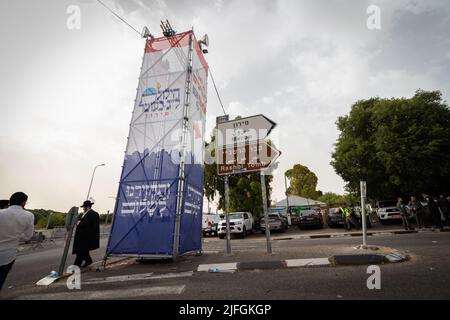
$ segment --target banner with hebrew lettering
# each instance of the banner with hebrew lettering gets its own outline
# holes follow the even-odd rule
[[[173,36],[147,40],[132,117],[123,167],[119,185],[110,237],[107,248],[107,255],[119,255],[142,256],[151,255],[172,256],[174,248],[175,220],[177,207],[180,165],[182,147],[181,141],[188,63],[188,55],[191,32],[185,32]],[[188,188],[189,183],[184,184],[182,209],[192,214],[192,206],[197,204],[197,199],[186,206],[186,196],[193,188],[203,196],[203,150],[194,154],[196,147],[189,147],[189,142],[186,154],[188,166],[188,177],[195,173],[198,177],[192,179],[192,188]],[[191,98],[188,113],[192,119],[189,123],[204,122],[204,113],[195,111],[196,99]],[[203,145],[203,130],[200,138]],[[181,217],[187,214],[181,210]]]
[[[201,249],[202,227],[202,220],[204,180],[204,144],[207,96],[207,85],[208,67],[197,41],[194,41],[194,50],[192,67],[192,93],[190,97],[189,120],[189,126],[186,163],[185,168],[185,178],[183,203],[181,219],[180,234],[180,253],[183,253]]]

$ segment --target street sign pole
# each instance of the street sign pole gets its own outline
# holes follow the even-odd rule
[[[360,181],[361,199],[361,210],[362,220],[363,240],[363,246],[366,246],[367,244],[367,234],[365,208],[366,187],[366,182],[364,181]]]
[[[226,224],[226,246],[227,254],[230,255],[231,253],[231,247],[230,228],[229,208],[229,189],[228,176],[225,176],[224,181],[225,179],[225,204]]]
[[[271,242],[270,237],[270,231],[269,224],[268,211],[267,200],[266,189],[265,180],[265,176],[262,171],[260,174],[261,182],[261,186],[263,203],[263,207],[265,223],[265,230],[267,246],[267,254],[272,254]]]
[[[66,231],[67,231],[66,235],[64,248],[58,271],[58,276],[60,277],[64,274],[64,270],[72,238],[74,228],[77,221],[78,213],[78,207],[72,207],[67,214],[66,219]]]

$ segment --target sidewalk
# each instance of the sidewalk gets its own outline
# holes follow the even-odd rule
[[[203,265],[238,264],[246,264],[276,262],[275,265],[281,261],[283,266],[289,264],[285,261],[292,260],[325,259],[329,259],[330,263],[326,265],[340,265],[348,263],[340,263],[341,260],[336,261],[335,257],[347,256],[376,255],[387,256],[393,253],[398,253],[395,249],[382,247],[378,250],[361,250],[349,245],[338,244],[331,242],[324,244],[315,244],[311,246],[286,247],[274,245],[274,253],[270,255],[261,250],[246,250],[244,251],[234,250],[231,255],[227,255],[224,251],[214,252],[203,251],[202,255],[189,254],[182,256],[176,262],[169,259],[147,260],[139,261],[134,258],[117,259],[117,258],[108,259],[108,262],[115,262],[104,270],[100,261],[88,272],[84,272],[83,277],[87,279],[92,278],[118,276],[134,274],[144,274],[150,272],[157,274],[180,273],[192,271],[195,272],[206,267],[199,267]],[[339,233],[317,234],[309,235],[293,234],[284,236],[282,235],[272,237],[274,244],[281,243],[286,240],[293,239],[314,238],[354,237],[361,236],[361,232],[347,232],[343,231]],[[440,231],[422,230],[407,231],[398,229],[384,230],[370,232],[373,236],[389,234],[430,233]],[[265,241],[265,238],[261,237],[250,241]],[[311,264],[305,263],[305,266],[312,266],[315,262]],[[302,262],[296,262],[291,265],[302,264]],[[388,262],[386,257],[382,262]],[[395,258],[390,262],[397,262]],[[325,260],[313,260],[317,262]],[[214,269],[213,265],[212,267],[207,269]],[[450,231],[450,228],[444,231]],[[346,261],[345,257],[342,261]],[[245,269],[249,269],[246,265]]]

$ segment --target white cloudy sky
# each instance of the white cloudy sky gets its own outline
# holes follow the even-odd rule
[[[193,26],[198,36],[208,32],[211,44],[207,58],[217,82],[228,113],[232,116],[262,113],[278,123],[280,148],[283,152],[279,169],[275,174],[273,199],[281,200],[284,191],[283,172],[297,162],[305,164],[319,176],[319,190],[342,192],[344,184],[330,165],[332,147],[338,135],[335,123],[337,117],[347,113],[355,100],[376,96],[384,97],[411,96],[417,88],[441,90],[448,101],[450,93],[450,3],[443,1],[379,1],[215,0],[131,0],[127,1],[103,0],[140,30],[146,24],[155,35],[160,35],[159,20],[168,18],[177,31],[188,30]],[[6,0],[0,2],[0,38],[1,42],[0,81],[0,198],[7,198],[15,191],[21,190],[29,194],[29,207],[66,210],[82,201],[87,193],[92,167],[104,161],[108,166],[98,169],[92,192],[99,211],[112,210],[119,179],[144,43],[142,39],[93,0],[66,1],[46,0]],[[366,28],[367,8],[372,3],[381,8],[381,30],[370,30]],[[209,133],[221,111],[210,82],[207,127]],[[81,30],[67,30],[68,5],[78,5],[81,10]]]

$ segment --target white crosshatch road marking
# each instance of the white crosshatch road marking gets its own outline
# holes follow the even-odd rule
[[[163,286],[145,287],[133,289],[108,290],[88,291],[76,291],[57,293],[43,294],[27,295],[19,297],[18,300],[88,300],[95,299],[99,300],[108,299],[130,299],[143,298],[152,296],[171,295],[179,295],[184,292],[186,285],[178,285],[176,286]]]
[[[82,285],[97,284],[104,283],[125,282],[127,281],[146,280],[167,279],[185,277],[189,277],[193,275],[193,271],[186,272],[175,273],[163,274],[158,274],[150,273],[131,275],[114,276],[110,277],[89,279],[89,281],[83,282],[82,281]]]
[[[287,268],[288,267],[299,267],[318,266],[327,266],[331,265],[331,264],[328,258],[313,258],[311,259],[297,259],[285,260]]]

